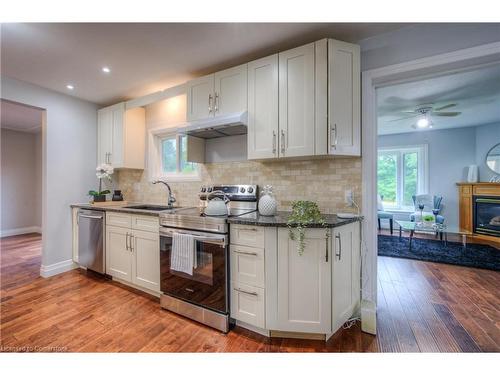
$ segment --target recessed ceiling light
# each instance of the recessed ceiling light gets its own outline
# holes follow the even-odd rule
[[[102,68],[102,72],[106,73],[110,73],[110,71],[111,71],[109,67],[106,66]]]
[[[70,84],[67,84],[66,87],[68,90],[73,90],[74,88],[74,86]]]
[[[425,128],[429,126],[430,124],[429,120],[426,118],[422,118],[417,121],[417,127],[420,128]]]

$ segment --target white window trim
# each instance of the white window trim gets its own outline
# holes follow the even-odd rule
[[[176,127],[153,129],[148,132],[148,160],[147,167],[150,181],[163,180],[170,182],[184,182],[201,181],[201,175],[200,168],[198,165],[196,173],[186,175],[181,173],[169,174],[163,173],[162,167],[161,150],[161,141],[166,138],[179,136],[179,128]],[[177,148],[177,163],[179,163],[179,148]]]
[[[378,147],[377,154],[377,161],[378,159],[379,152],[398,152],[405,151],[403,152],[415,151],[419,153],[418,162],[418,178],[417,195],[422,194],[428,194],[429,190],[429,169],[428,148],[428,144],[420,144],[418,145],[392,146]],[[394,206],[387,205],[385,210],[391,212],[413,212],[414,210],[413,206],[401,206],[404,183],[403,176],[404,176],[403,169],[402,158],[398,157],[397,162],[398,175],[399,177],[397,183],[398,187],[397,196],[397,204]]]

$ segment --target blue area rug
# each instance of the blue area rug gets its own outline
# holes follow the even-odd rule
[[[409,249],[409,239],[406,237],[400,238],[396,236],[378,235],[378,255],[385,256],[405,258],[457,265],[478,268],[500,271],[500,250],[487,245],[475,244],[468,244],[466,249],[463,248],[461,243],[449,242],[446,247],[443,242],[438,240],[426,239],[413,239],[411,252]]]

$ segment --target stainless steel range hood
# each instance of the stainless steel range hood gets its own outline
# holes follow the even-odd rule
[[[219,116],[204,120],[187,123],[187,126],[179,129],[179,133],[201,138],[208,139],[239,135],[247,134],[247,112],[245,111],[223,116]]]

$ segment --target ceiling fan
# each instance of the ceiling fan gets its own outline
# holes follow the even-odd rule
[[[452,103],[439,107],[435,108],[433,103],[429,103],[427,104],[422,104],[411,110],[402,111],[399,113],[405,113],[409,115],[409,116],[404,117],[388,121],[389,122],[399,121],[413,118],[420,117],[420,118],[415,125],[412,126],[415,128],[424,128],[430,126],[431,122],[431,116],[436,116],[453,117],[457,116],[461,114],[461,112],[455,112],[443,111],[443,110],[454,107],[458,104]]]

